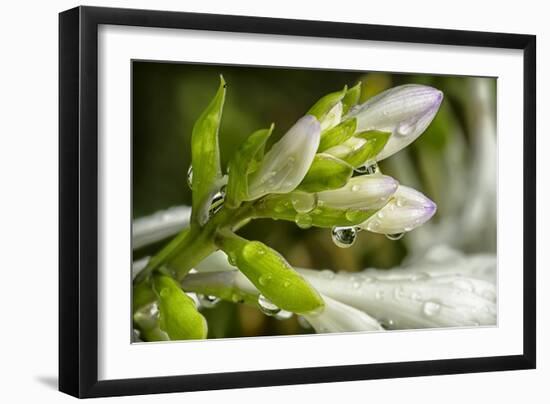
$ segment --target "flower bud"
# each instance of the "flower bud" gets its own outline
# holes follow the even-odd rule
[[[384,234],[398,234],[410,231],[428,221],[435,213],[437,208],[436,204],[421,193],[411,188],[400,185],[390,201],[376,214],[372,216],[360,225],[361,228],[372,232]]]
[[[320,123],[314,116],[306,115],[299,120],[265,155],[258,170],[252,174],[249,180],[248,200],[253,200],[270,193],[287,193],[292,191],[301,183],[313,162],[320,139]]]
[[[360,106],[353,108],[347,117],[355,117],[357,121],[357,132],[373,130],[392,132],[391,136],[384,148],[377,156],[376,161],[384,159],[406,147],[423,133],[435,116],[443,99],[443,92],[429,86],[410,84],[392,88],[379,94]]]
[[[384,206],[394,194],[398,188],[398,184],[396,180],[389,176],[378,174],[361,176],[351,178],[345,186],[339,189],[324,191],[318,193],[318,205],[341,209],[378,209]]]

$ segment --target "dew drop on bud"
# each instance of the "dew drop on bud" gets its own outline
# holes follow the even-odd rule
[[[197,296],[201,306],[207,308],[212,308],[216,306],[220,301],[221,299],[215,296],[209,295],[205,295],[199,294]]]
[[[190,165],[187,172],[187,183],[189,188],[192,189],[193,172],[193,168],[192,165]]]
[[[293,313],[289,311],[283,310],[279,310],[274,316],[275,319],[280,320],[286,320],[290,319],[293,315]]]
[[[294,209],[299,213],[307,213],[311,211],[316,208],[317,204],[317,194],[308,193],[302,192],[297,192],[292,195],[291,202]]]
[[[273,316],[280,312],[281,309],[264,296],[261,293],[258,297],[258,305],[260,309],[264,314],[269,316]]]
[[[384,235],[390,240],[394,241],[399,240],[403,237],[405,233],[404,232],[402,233],[388,234]]]
[[[422,309],[424,314],[429,317],[433,316],[439,313],[441,306],[440,304],[432,301],[429,301],[425,302]]]
[[[298,213],[295,217],[295,221],[299,228],[306,229],[312,226],[313,220],[311,216],[309,214],[305,213]]]
[[[332,241],[333,241],[335,245],[341,248],[348,248],[352,246],[355,242],[357,237],[357,229],[354,227],[333,227],[331,233],[332,237]]]
[[[258,281],[261,286],[265,286],[270,282],[271,278],[271,276],[267,275],[261,275],[258,280]]]

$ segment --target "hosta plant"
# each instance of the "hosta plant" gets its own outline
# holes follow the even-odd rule
[[[221,167],[219,140],[226,90],[222,77],[218,90],[194,125],[191,140],[192,164],[187,175],[192,192],[192,207],[189,224],[144,265],[134,279],[133,294],[134,327],[142,340],[150,341],[206,338],[208,324],[198,309],[196,296],[204,308],[220,300],[255,305],[268,315],[287,317],[296,314],[320,332],[392,329],[394,324],[386,321],[393,311],[400,313],[395,320],[412,327],[491,323],[494,317],[490,283],[467,279],[468,293],[456,293],[460,279],[448,274],[442,277],[426,276],[411,273],[392,279],[366,273],[356,275],[354,280],[345,275],[293,268],[279,252],[258,241],[248,240],[238,235],[238,230],[259,217],[291,221],[305,231],[313,226],[327,229],[337,247],[350,247],[362,231],[384,234],[395,240],[428,221],[436,213],[436,204],[420,192],[381,172],[376,162],[391,156],[410,144],[422,134],[436,115],[443,98],[442,91],[424,85],[405,85],[389,89],[358,105],[361,83],[329,94],[319,99],[271,148],[265,146],[277,127],[272,124],[251,133],[229,160],[227,167]],[[331,276],[342,284],[339,290],[326,285]],[[399,293],[415,301],[415,305],[399,303]],[[379,293],[394,294],[395,299],[378,299]],[[425,321],[417,320],[413,313],[424,312]],[[221,256],[225,265],[210,264]],[[377,286],[367,286],[374,278]],[[480,306],[489,308],[478,314]]]

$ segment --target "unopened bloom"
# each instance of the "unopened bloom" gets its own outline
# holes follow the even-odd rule
[[[362,229],[381,234],[398,234],[410,231],[428,221],[435,213],[437,208],[436,204],[421,193],[411,188],[400,185],[390,201],[385,206],[359,226]]]
[[[390,199],[394,194],[398,188],[398,184],[396,180],[389,176],[378,174],[372,175],[360,176],[351,178],[345,186],[339,189],[324,191],[318,193],[318,205],[341,209],[377,209],[383,207]]]
[[[318,314],[307,314],[303,316],[315,330],[318,333],[349,332],[360,331],[382,331],[383,329],[379,322],[364,312],[326,296],[322,296],[325,303],[324,310]]]
[[[376,158],[377,162],[384,159],[406,147],[423,133],[435,116],[443,99],[443,93],[439,90],[428,86],[412,84],[408,84],[392,88],[370,99],[365,103],[352,109],[347,118],[357,118],[357,132],[373,130],[391,132],[392,135],[383,149]]]
[[[328,277],[323,271],[299,270],[322,294],[363,311],[377,319],[386,329],[401,329],[483,325],[494,325],[496,321],[496,289],[494,285],[485,281],[458,275],[430,275],[424,272],[414,272],[399,268],[388,270],[366,270],[359,273],[330,273]]]
[[[311,115],[306,115],[296,122],[280,140],[271,147],[264,157],[258,170],[252,174],[249,180],[248,200],[253,200],[270,193],[289,193],[298,186],[305,176],[314,159],[319,144],[321,128],[319,121]]]

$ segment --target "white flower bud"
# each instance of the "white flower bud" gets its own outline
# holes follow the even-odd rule
[[[428,221],[435,213],[437,208],[436,204],[421,193],[411,188],[400,185],[390,201],[374,215],[360,225],[362,229],[381,234],[398,234],[410,231]]]
[[[302,315],[315,330],[318,333],[346,332],[365,331],[382,331],[383,329],[379,323],[373,318],[364,312],[323,295],[322,297],[325,303],[325,307],[323,311],[317,315],[313,314]]]
[[[315,156],[320,140],[320,124],[316,118],[310,115],[306,115],[299,120],[278,142],[274,144],[264,157],[258,170],[251,175],[248,188],[249,200],[253,200],[270,193],[288,193],[295,189],[304,178]]]
[[[345,186],[339,189],[324,191],[318,193],[318,205],[341,209],[378,209],[386,205],[398,188],[398,184],[396,180],[389,176],[378,174],[374,174],[355,177],[351,178]]]
[[[393,133],[384,148],[377,157],[377,161],[384,159],[406,147],[423,133],[435,116],[443,99],[443,92],[429,86],[410,84],[392,88],[379,94],[360,106],[353,108],[348,117],[355,117],[357,121],[357,131],[379,130]]]

